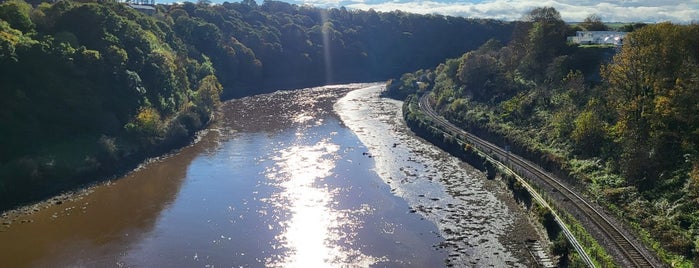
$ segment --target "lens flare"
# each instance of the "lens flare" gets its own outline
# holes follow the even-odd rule
[[[323,42],[324,58],[325,66],[326,84],[330,84],[333,80],[332,67],[332,61],[330,47],[330,35],[332,30],[333,32],[332,24],[329,20],[327,10],[324,9],[320,11],[320,15],[322,24],[321,30]]]

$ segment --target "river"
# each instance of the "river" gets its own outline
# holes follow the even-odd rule
[[[411,134],[402,120],[399,101],[380,98],[381,84],[349,84],[270,93],[225,102],[218,122],[200,134],[196,142],[172,154],[148,161],[126,176],[70,194],[64,195],[5,215],[0,230],[0,260],[3,267],[355,267],[526,266],[534,265],[523,245],[525,239],[540,239],[524,212],[511,198],[500,182],[486,179],[483,174]]]

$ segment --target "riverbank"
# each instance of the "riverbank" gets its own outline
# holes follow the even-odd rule
[[[210,129],[204,128],[188,137],[183,137],[169,147],[164,146],[148,154],[143,154],[139,156],[132,156],[130,160],[122,162],[119,169],[115,169],[112,173],[103,173],[106,175],[95,175],[91,178],[87,176],[78,183],[64,186],[62,192],[47,192],[41,196],[49,196],[42,200],[30,202],[1,212],[0,217],[0,232],[8,231],[13,225],[29,223],[34,221],[26,218],[38,212],[49,209],[50,210],[59,207],[65,207],[65,204],[78,204],[86,197],[90,195],[97,189],[108,187],[116,182],[121,178],[130,177],[134,173],[152,164],[166,160],[170,157],[178,154],[192,146],[202,139],[205,135],[210,135]]]
[[[367,153],[376,160],[376,171],[391,188],[395,194],[407,200],[411,204],[410,213],[418,213],[438,226],[445,241],[435,247],[446,249],[450,253],[445,263],[449,266],[537,266],[536,262],[525,245],[525,241],[546,241],[545,235],[538,222],[534,222],[522,205],[515,200],[506,185],[498,179],[488,179],[485,173],[470,166],[415,135],[407,126],[401,113],[402,102],[380,97],[384,85],[377,85],[372,88],[358,90],[349,93],[335,105],[335,109],[340,115],[346,125],[356,133],[369,150]]]
[[[230,101],[224,104],[221,120],[196,142],[166,157],[157,158],[121,178],[95,186],[81,193],[56,197],[34,207],[28,206],[29,215],[19,214],[0,234],[0,257],[5,265],[15,267],[74,266],[143,266],[147,267],[240,266],[414,266],[429,267],[442,266],[447,252],[433,247],[442,241],[434,224],[409,211],[410,206],[402,199],[392,194],[389,188],[372,169],[375,159],[367,156],[365,147],[350,130],[344,127],[331,106],[349,90],[362,85],[348,85],[277,92]]]
[[[165,155],[174,153],[192,143],[196,138],[198,132],[208,127],[215,117],[213,112],[190,109],[178,113],[171,118],[159,121],[156,133],[145,133],[125,130],[114,136],[103,135],[99,136],[89,135],[77,136],[59,143],[48,145],[39,152],[6,162],[0,164],[0,176],[4,177],[0,182],[0,212],[5,212],[60,195],[85,188],[125,175],[145,161]]]
[[[221,131],[229,133],[241,130],[252,131],[263,131],[283,127],[279,122],[284,122],[287,127],[292,121],[278,120],[274,118],[284,117],[289,110],[300,110],[305,103],[282,103],[279,99],[273,102],[259,103],[251,103],[245,100],[253,97],[245,97],[241,99],[227,101],[212,118],[220,117],[231,118],[231,122],[222,122],[214,120],[208,121],[206,125],[199,125],[199,130],[186,136],[174,137],[151,148],[147,152],[137,153],[130,152],[127,158],[113,164],[115,168],[98,173],[81,175],[81,179],[77,180],[72,184],[66,184],[56,190],[48,191],[39,195],[41,198],[18,200],[4,210],[0,210],[0,233],[8,230],[14,225],[34,222],[30,219],[25,218],[38,212],[67,204],[77,204],[98,189],[108,187],[123,178],[129,178],[135,173],[151,165],[159,163],[188,150],[208,135],[217,135]],[[331,92],[320,100],[315,106],[322,110],[330,110],[335,101],[346,94],[350,89],[338,87],[339,90]],[[257,124],[246,121],[253,118],[270,119],[266,121],[261,119]],[[281,94],[294,95],[294,90],[276,91]],[[244,109],[255,111],[254,115],[240,111]],[[232,106],[242,103],[244,107],[238,108]],[[259,108],[252,109],[253,105]],[[231,111],[236,111],[234,115]],[[274,93],[262,94],[269,95]]]
[[[378,97],[383,84],[352,84],[279,92],[224,102],[221,120],[199,136],[198,141],[164,157],[154,158],[122,178],[99,184],[73,194],[61,195],[3,216],[11,224],[0,226],[0,259],[13,266],[71,265],[176,266],[186,267],[206,265],[224,266],[257,265],[277,266],[306,263],[333,265],[388,266],[511,266],[528,267],[536,265],[525,245],[525,241],[538,240],[544,235],[501,181],[493,179],[412,134],[402,119],[400,102]]]

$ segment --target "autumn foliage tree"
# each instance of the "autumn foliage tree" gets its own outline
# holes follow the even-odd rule
[[[661,242],[662,248],[696,261],[699,251],[699,242],[696,227],[699,223],[699,206],[697,178],[699,129],[699,25],[676,25],[669,22],[646,26],[629,34],[620,53],[614,56],[612,63],[602,68],[602,74],[608,84],[606,100],[613,117],[613,127],[610,134],[615,138],[618,153],[614,154],[620,172],[629,184],[635,186],[649,202],[649,208],[640,208],[632,204],[626,205],[634,209],[630,213]]]
[[[684,26],[667,23],[650,25],[630,34],[627,38],[621,52],[614,57],[613,62],[603,68],[603,76],[609,84],[608,98],[617,118],[613,133],[622,149],[621,160],[621,171],[633,183],[644,188],[656,186],[659,180],[667,180],[673,175],[665,171],[684,166],[687,170],[690,164],[697,161],[697,142],[699,142],[699,55],[699,26],[695,25]],[[689,160],[679,154],[689,154]]]

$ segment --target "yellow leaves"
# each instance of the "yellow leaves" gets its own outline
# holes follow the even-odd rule
[[[100,51],[85,49],[79,51],[82,58],[87,61],[93,63],[95,63],[101,60],[101,54],[98,52]]]
[[[16,47],[21,46],[26,46],[37,43],[39,42],[26,36],[19,30],[12,28],[9,23],[1,19],[0,20],[0,59],[5,58],[15,58],[15,53]]]
[[[220,95],[223,89],[221,84],[218,81],[215,75],[208,75],[201,80],[194,99],[195,101],[195,105],[200,109],[205,110],[209,112],[213,111],[220,103]]]
[[[138,125],[149,131],[154,132],[158,130],[160,123],[160,115],[157,110],[151,107],[141,108],[136,118]]]
[[[13,46],[19,38],[18,36],[21,35],[21,32],[11,28],[8,23],[2,20],[0,20],[0,36],[1,38],[6,40],[13,41]]]
[[[131,132],[135,132],[150,135],[157,135],[161,134],[162,130],[162,124],[161,117],[159,113],[155,108],[149,107],[141,107],[138,113],[126,126],[127,131]]]
[[[24,40],[23,34],[21,31],[11,28],[11,26],[5,21],[0,19],[0,41],[5,41],[9,42],[12,46],[16,46],[23,38]]]
[[[655,112],[664,117],[670,116],[671,115],[673,111],[672,110],[671,100],[669,97],[665,96],[657,96],[654,100]]]
[[[689,56],[693,46],[691,38],[691,26],[676,25],[668,23],[654,24],[630,34],[621,52],[614,56],[613,63],[602,68],[602,75],[609,84],[609,99],[613,101],[612,106],[618,113],[620,124],[632,124],[626,127],[641,127],[637,130],[643,133],[654,130],[642,128],[649,126],[660,128],[670,125],[667,121],[679,115],[684,108],[676,106],[685,102],[685,99],[692,99],[692,93],[684,89],[682,81],[691,80],[692,70],[696,64]],[[682,105],[686,107],[693,107],[690,103]]]
[[[160,116],[159,114],[154,108],[150,107],[142,107],[136,117],[137,121],[146,124],[152,124],[152,123],[160,120]]]

